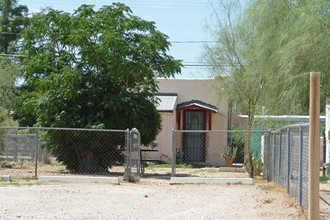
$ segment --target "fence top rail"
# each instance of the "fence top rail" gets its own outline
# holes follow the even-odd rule
[[[109,132],[127,132],[128,130],[104,129],[96,129],[78,128],[66,128],[48,127],[16,127],[0,126],[0,129],[13,129],[22,130],[26,129],[43,130],[65,130],[82,131],[92,131]]]
[[[294,124],[281,127],[281,128],[274,131],[271,132],[273,133],[279,133],[283,130],[290,128],[296,128],[309,127],[309,123],[297,123],[299,124]]]
[[[191,133],[198,133],[196,132],[201,133],[261,133],[270,132],[266,130],[174,130],[174,132]]]

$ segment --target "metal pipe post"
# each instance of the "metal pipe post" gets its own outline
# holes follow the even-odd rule
[[[267,139],[267,181],[269,182],[271,181],[270,162],[270,151],[271,153],[270,144],[270,139],[271,133],[269,129]]]
[[[130,137],[130,133],[129,129],[127,129],[125,135],[126,137],[125,138],[126,154],[126,166],[125,173],[126,181],[129,182],[129,166],[130,168],[129,163],[129,156],[130,140],[129,142]]]
[[[275,160],[276,162],[275,157],[276,142],[276,133],[274,133],[273,136],[273,168],[272,177],[272,181],[276,180],[275,179]]]
[[[35,154],[35,177],[37,177],[38,161],[38,154],[39,140],[38,141],[39,137],[39,130],[37,127],[36,132],[36,143],[35,147],[36,145]]]
[[[176,158],[175,143],[176,140],[175,135],[175,131],[176,130],[172,129],[172,172],[171,176],[173,177],[175,176],[176,166]]]
[[[278,165],[279,163],[278,172],[278,184],[280,184],[281,174],[281,156],[282,140],[282,130],[280,131],[279,142],[279,152]]]
[[[287,194],[289,194],[289,190],[290,176],[290,128],[287,128],[287,152],[288,150],[287,155],[287,185],[286,183],[287,187]]]
[[[303,129],[301,126],[299,129],[300,136],[299,134],[299,207],[303,206],[302,205],[302,163],[303,147]]]

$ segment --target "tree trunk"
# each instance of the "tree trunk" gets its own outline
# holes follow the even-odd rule
[[[108,169],[109,168],[104,165],[103,165],[99,156],[100,154],[97,150],[85,149],[76,149],[77,156],[78,162],[77,160],[77,165],[74,171],[76,173],[83,173],[98,174],[102,174],[109,173]]]
[[[250,178],[253,178],[254,176],[254,171],[253,156],[253,152],[251,144],[251,139],[252,133],[249,132],[247,136],[248,136],[247,147],[248,156],[249,164]],[[248,130],[250,131],[252,130],[254,117],[249,110],[248,121]]]

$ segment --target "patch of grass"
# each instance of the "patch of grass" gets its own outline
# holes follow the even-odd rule
[[[218,172],[218,170],[213,168],[209,168],[211,169],[203,169],[200,171],[205,172],[210,172],[208,173]]]
[[[244,184],[240,181],[238,182],[232,183],[235,185],[239,185]]]
[[[186,173],[184,174],[178,174],[175,176],[182,177],[190,177],[191,175]]]
[[[63,166],[62,162],[54,161],[52,162],[48,165],[55,166]]]
[[[0,187],[12,186],[16,186],[16,187],[20,186],[20,184],[16,182],[12,183],[0,183]]]
[[[238,182],[233,182],[235,183],[228,182],[225,184],[230,185],[239,185],[244,184],[240,181]]]
[[[207,173],[211,173],[218,172],[218,170],[214,168],[208,168],[210,169],[205,169],[195,170],[191,172],[188,173],[190,174],[196,174]]]
[[[328,176],[327,175],[323,175],[319,177],[319,181],[321,182],[325,182],[328,181]]]
[[[264,191],[270,191],[270,190],[275,188],[277,186],[268,184],[266,185],[259,185],[259,188]]]
[[[9,183],[0,183],[0,187],[15,186],[17,187],[25,185],[27,186],[38,185],[47,185],[47,183],[42,183],[38,182],[32,183],[21,183],[15,182],[11,182]]]
[[[146,167],[164,168],[171,168],[172,166],[172,164],[171,163],[167,163],[161,160],[156,162],[146,161]],[[205,167],[204,165],[193,163],[179,162],[176,164],[176,168],[201,168]]]
[[[204,166],[199,164],[193,163],[180,162],[176,164],[176,168],[201,168],[206,166]]]

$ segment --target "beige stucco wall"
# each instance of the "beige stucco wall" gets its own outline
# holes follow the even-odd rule
[[[175,129],[176,123],[176,111],[172,112],[160,112],[160,113],[162,120],[162,130],[158,136],[157,137],[155,143],[159,144],[158,145],[157,148],[158,152],[150,153],[148,154],[148,158],[155,159],[159,159],[166,162],[171,162],[172,144],[172,129]]]
[[[217,113],[212,113],[212,125],[211,130],[227,130],[227,122],[228,108],[226,98],[221,98],[218,94],[218,90],[222,88],[215,84],[213,79],[158,79],[159,93],[177,93],[178,97],[177,102],[178,104],[193,100],[198,100],[215,106],[219,109]],[[215,134],[208,134],[206,138],[206,163],[216,166],[222,166],[226,164],[220,154],[222,150],[222,146],[226,144],[226,134],[217,133]],[[163,117],[163,131],[156,140],[163,144],[158,147],[162,153],[165,152],[171,159],[171,144],[165,144],[167,143],[171,143],[171,131],[172,127],[166,128],[167,120],[172,121],[168,123],[172,125],[173,121],[168,117]],[[176,144],[177,148],[181,147],[182,143],[180,134],[178,134]],[[174,114],[172,118],[176,118]],[[176,130],[178,125],[176,123]]]

